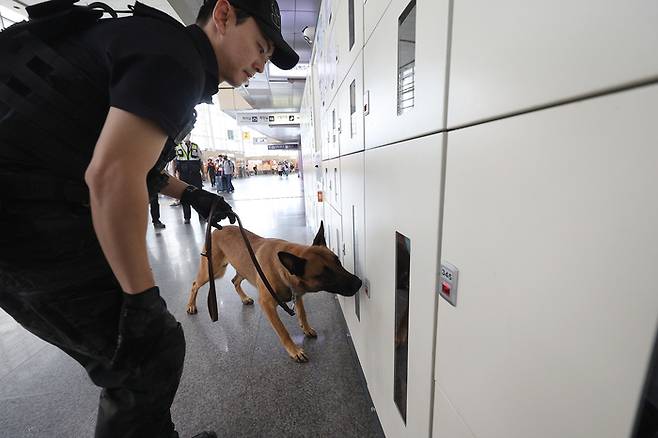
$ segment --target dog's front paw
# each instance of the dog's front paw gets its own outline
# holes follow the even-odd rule
[[[288,350],[290,357],[294,360],[299,363],[303,363],[308,362],[309,358],[302,348],[300,348],[295,345],[292,349]]]
[[[197,314],[197,309],[196,305],[192,304],[188,305],[186,312],[190,315]]]
[[[311,338],[315,338],[317,337],[317,333],[315,329],[311,327],[307,327],[307,328],[302,327],[303,331],[305,336]]]
[[[247,297],[241,300],[244,306],[245,305],[252,305],[254,304],[254,300],[250,297]]]

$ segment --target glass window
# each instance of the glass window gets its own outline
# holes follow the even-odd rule
[[[410,259],[410,239],[400,233],[396,232],[395,239],[396,239],[395,278],[395,322],[394,345],[394,400],[403,419],[406,425],[407,411],[407,386],[408,364],[408,331],[409,309]]]
[[[354,0],[349,0],[348,2],[349,14],[349,49],[350,51],[353,47],[355,42],[355,33],[354,10]]]
[[[356,134],[356,83],[354,79],[350,85],[350,138],[354,138]]]
[[[416,0],[412,0],[399,17],[398,40],[398,75],[397,112],[399,116],[414,107],[415,59],[416,20]]]
[[[227,139],[230,140],[234,140],[234,131],[232,130],[227,130]]]
[[[336,112],[334,108],[332,111],[332,143],[335,143],[336,141]]]

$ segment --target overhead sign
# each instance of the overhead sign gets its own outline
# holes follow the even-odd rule
[[[274,126],[279,125],[299,125],[301,121],[301,117],[299,113],[275,113],[271,114],[263,113],[239,113],[236,118],[238,125],[270,125]]]
[[[284,143],[280,144],[269,144],[268,146],[268,150],[294,150],[299,149],[299,144],[297,143]]]
[[[269,73],[269,78],[284,78],[288,79],[292,78],[297,79],[303,79],[308,76],[309,68],[309,63],[298,63],[296,66],[289,70],[282,70],[277,67],[272,63],[268,63]]]

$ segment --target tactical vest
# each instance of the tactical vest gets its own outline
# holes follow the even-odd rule
[[[107,116],[108,89],[104,86],[94,83],[90,78],[98,77],[102,68],[92,56],[79,49],[66,51],[66,38],[93,26],[106,12],[116,18],[117,14],[108,5],[93,3],[89,6],[75,6],[76,0],[52,0],[26,7],[30,20],[14,24],[0,33],[0,181],[4,186],[4,195],[25,199],[55,199],[84,203],[88,202],[88,189],[84,183],[84,172],[90,161],[101,128],[91,129]],[[150,194],[156,194],[168,181],[162,171],[175,155],[174,146],[192,130],[197,114],[193,112],[179,135],[172,141],[167,142],[154,168],[148,173],[147,182]],[[136,2],[131,11],[132,15],[154,18],[182,27],[176,20],[157,10]],[[48,43],[58,41],[64,45],[57,52]],[[61,151],[67,151],[66,160],[62,160]],[[22,167],[29,170],[29,176],[24,175]],[[43,164],[34,162],[35,155]],[[11,163],[11,166],[2,165],[3,161]]]
[[[199,147],[196,143],[190,142],[189,148],[185,143],[177,144],[176,147],[176,158],[178,161],[197,160],[201,160],[201,152]]]
[[[190,143],[189,147],[183,143],[176,146],[176,168],[179,172],[182,180],[192,184],[200,184],[200,173],[202,169],[201,152],[198,145],[194,143]]]

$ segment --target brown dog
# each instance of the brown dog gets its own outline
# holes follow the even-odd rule
[[[264,273],[277,295],[285,302],[295,299],[295,307],[299,323],[307,337],[317,337],[316,332],[308,323],[302,297],[305,293],[323,291],[352,297],[360,288],[362,284],[360,279],[343,268],[338,257],[326,247],[322,222],[311,246],[297,244],[279,239],[264,238],[245,230],[246,233]],[[238,227],[228,226],[220,230],[214,230],[212,234],[212,257],[215,278],[222,278],[229,263],[236,269],[236,276],[231,280],[244,305],[253,304],[253,299],[246,295],[241,287],[241,282],[245,279],[259,290],[259,303],[291,358],[299,362],[309,361],[305,351],[293,342],[277,313],[277,303],[263,283],[252,262]],[[187,314],[197,314],[196,299],[199,288],[209,281],[207,259],[202,257],[197,277],[193,283],[187,308]]]

